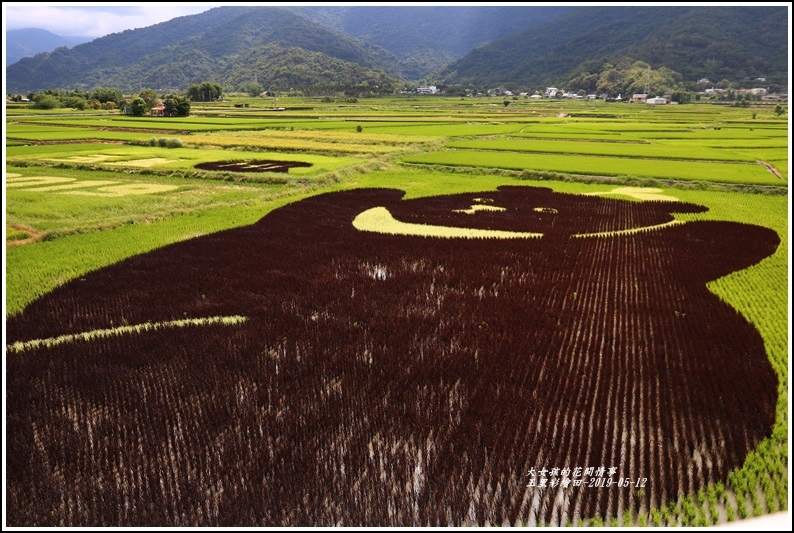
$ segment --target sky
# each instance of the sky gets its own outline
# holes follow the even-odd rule
[[[41,28],[58,35],[69,37],[75,36],[96,38],[126,30],[146,27],[178,17],[200,13],[222,4],[221,2],[209,3],[198,2],[132,3],[81,4],[72,2],[54,2],[45,4],[33,2],[3,2],[3,19],[4,30],[31,28]]]

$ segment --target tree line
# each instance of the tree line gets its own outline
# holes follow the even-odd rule
[[[147,88],[134,95],[125,95],[120,89],[108,87],[100,87],[90,91],[51,89],[28,93],[25,97],[19,94],[11,95],[9,99],[14,102],[30,102],[30,108],[43,110],[65,108],[81,110],[91,109],[100,110],[113,110],[118,109],[125,114],[140,116],[151,113],[154,108],[162,104],[164,116],[189,116],[191,102],[217,100],[221,99],[223,91],[219,84],[211,82],[203,82],[199,84],[191,85],[186,93],[173,92],[162,96],[152,89]]]

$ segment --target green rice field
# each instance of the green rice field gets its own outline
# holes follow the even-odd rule
[[[327,102],[318,98],[280,97],[275,111],[272,99],[232,96],[225,102],[194,105],[190,118],[126,117],[117,112],[35,112],[29,109],[9,109],[6,115],[4,177],[5,217],[5,306],[7,318],[22,314],[34,302],[69,281],[167,245],[254,224],[279,208],[326,193],[370,189],[398,189],[406,200],[464,193],[492,192],[503,186],[535,186],[561,193],[623,199],[629,201],[672,200],[705,206],[704,212],[674,213],[675,221],[729,221],[772,229],[781,238],[776,252],[754,265],[707,282],[707,288],[757,329],[777,379],[777,403],[772,431],[725,480],[621,517],[592,517],[581,525],[597,525],[616,518],[624,525],[714,525],[788,509],[788,367],[789,201],[790,133],[787,114],[777,118],[771,107],[741,108],[702,103],[662,106],[621,103],[513,100],[506,107],[500,98],[398,97]]]

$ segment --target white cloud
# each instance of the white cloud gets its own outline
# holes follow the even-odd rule
[[[200,13],[220,4],[199,3],[117,3],[81,5],[72,3],[53,3],[52,4],[3,2],[4,29],[41,28],[62,36],[84,36],[94,38],[126,30],[146,27],[182,16]]]

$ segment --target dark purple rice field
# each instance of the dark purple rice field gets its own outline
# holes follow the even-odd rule
[[[244,323],[191,325],[7,350],[7,521],[10,526],[405,526],[563,524],[657,507],[726,477],[773,428],[778,383],[756,328],[706,288],[707,282],[760,261],[775,252],[780,238],[770,229],[740,223],[703,221],[610,236],[580,237],[576,235],[655,226],[673,220],[671,213],[704,212],[702,206],[672,202],[639,202],[555,193],[539,187],[502,187],[498,191],[404,200],[402,190],[364,189],[315,196],[274,211],[253,225],[182,242],[130,259],[69,282],[7,320],[7,344],[131,325],[210,317],[245,316]],[[449,239],[362,232],[351,225],[357,214],[381,205],[403,222],[544,233],[541,239]],[[531,486],[529,471],[570,469],[569,484]],[[632,486],[603,485],[590,467],[613,469],[612,481],[630,479]],[[502,207],[503,211],[458,212],[479,203]]]

